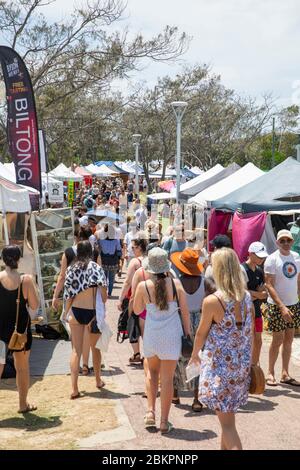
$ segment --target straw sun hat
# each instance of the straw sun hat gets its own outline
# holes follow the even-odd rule
[[[178,269],[185,274],[193,276],[194,275],[200,275],[203,270],[202,264],[198,261],[199,257],[198,252],[190,248],[186,248],[183,252],[175,252],[171,254],[170,258],[172,262],[176,267]]]

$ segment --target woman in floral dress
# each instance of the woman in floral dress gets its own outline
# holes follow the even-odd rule
[[[213,274],[218,289],[215,294],[209,295],[203,302],[201,321],[197,331],[192,355],[190,363],[200,363],[199,400],[216,412],[222,428],[221,441],[221,449],[226,450],[243,449],[235,424],[235,414],[239,407],[247,404],[250,379],[250,373],[253,333],[253,324],[254,312],[250,295],[246,290],[238,258],[234,251],[229,248],[222,248],[214,253],[212,257]],[[198,352],[203,348],[201,359]]]

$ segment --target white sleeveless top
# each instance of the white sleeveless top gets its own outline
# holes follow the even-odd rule
[[[168,302],[168,310],[161,310],[153,303],[149,303],[146,305],[147,313],[143,338],[144,352],[144,357],[151,357],[156,356],[161,360],[178,360],[181,353],[181,339],[183,332],[181,321],[178,311],[177,301]]]
[[[190,294],[185,291],[186,293],[187,300],[190,313],[191,312],[200,312],[203,300],[205,295],[204,284],[204,278],[202,278],[201,281],[200,285],[196,291],[192,294]]]

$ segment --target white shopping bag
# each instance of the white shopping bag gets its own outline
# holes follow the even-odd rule
[[[113,334],[109,326],[105,320],[103,320],[101,326],[101,333],[100,337],[97,342],[95,347],[101,350],[101,352],[107,352],[108,350],[109,343],[110,339]]]

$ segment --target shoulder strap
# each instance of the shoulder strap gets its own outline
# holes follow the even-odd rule
[[[18,292],[16,302],[16,318],[15,327],[15,331],[17,331],[17,327],[19,318],[19,313],[20,299],[20,295],[22,283],[22,279],[18,287]],[[27,330],[27,327],[26,328]]]
[[[148,287],[147,286],[146,280],[143,282],[145,282],[145,286],[149,299],[149,300],[151,304],[151,299]]]
[[[178,306],[179,308],[179,301],[177,292],[175,284],[173,278],[170,278],[171,280],[173,292],[173,298],[175,298]]]
[[[226,309],[223,304],[219,297],[215,294],[213,292],[212,296],[213,294],[218,300],[221,305],[224,312],[226,312]]]

